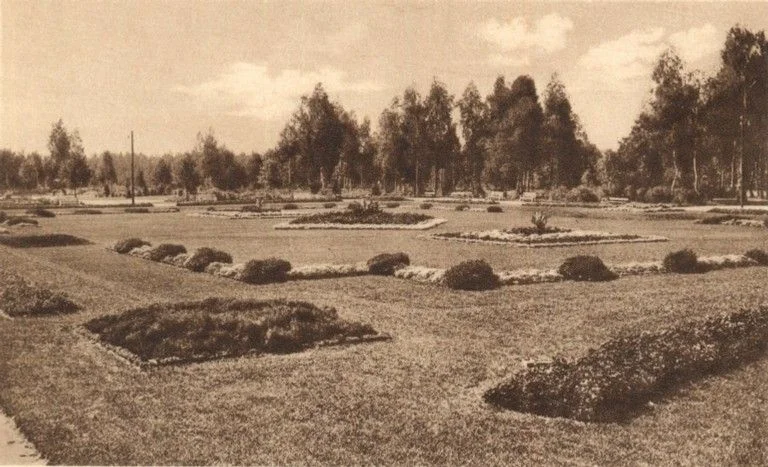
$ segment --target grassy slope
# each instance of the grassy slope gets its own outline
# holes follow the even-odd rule
[[[52,248],[22,251],[0,248],[0,268],[11,269],[69,295],[86,309],[75,316],[0,321],[0,404],[17,417],[24,431],[51,462],[74,464],[240,463],[451,463],[498,464],[575,462],[580,463],[732,463],[739,460],[765,463],[768,410],[768,358],[724,376],[699,382],[660,404],[656,410],[625,425],[589,425],[492,410],[480,402],[482,390],[517,368],[521,360],[560,353],[574,357],[618,333],[639,329],[654,329],[698,316],[764,301],[768,268],[750,268],[690,276],[675,275],[628,278],[608,283],[565,283],[504,288],[486,293],[459,292],[390,278],[366,277],[252,286],[110,253],[96,245],[77,248]],[[212,295],[266,298],[290,297],[338,307],[341,318],[364,321],[396,338],[391,342],[325,349],[287,356],[236,359],[140,372],[96,348],[70,330],[93,317],[153,301],[203,298]],[[387,249],[408,251],[416,264],[448,265],[467,252],[490,259],[495,268],[556,265],[563,257],[583,251],[598,252],[607,262],[660,258],[664,252],[685,244],[707,253],[732,252],[764,244],[765,232],[752,229],[692,226],[689,221],[662,221],[645,224],[609,221],[650,233],[663,232],[676,240],[667,244],[536,250],[457,245],[409,239],[415,235],[347,233],[349,249],[339,261],[361,260]],[[263,221],[217,221],[228,231],[215,246],[234,252],[236,261],[279,253],[299,264],[330,259],[340,238],[332,235],[290,235],[281,245]],[[202,246],[216,224],[201,223],[199,231],[162,224],[159,216],[108,216],[126,222],[111,228],[101,220],[89,227],[64,216],[46,222],[44,227],[80,235],[100,243],[138,233],[154,241],[179,241],[190,247]],[[453,229],[476,213],[456,213],[445,229]],[[586,219],[563,219],[562,224],[603,223]],[[182,215],[167,215],[183,226],[194,224]],[[716,240],[699,241],[701,232]]]

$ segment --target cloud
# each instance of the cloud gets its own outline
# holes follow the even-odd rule
[[[669,36],[669,43],[676,48],[682,59],[689,63],[693,63],[714,53],[718,52],[723,45],[724,41],[724,37],[712,24],[707,24],[698,28],[694,27],[687,30],[674,33]]]
[[[284,69],[276,73],[271,73],[267,65],[241,62],[231,64],[217,77],[210,81],[190,86],[177,86],[174,90],[193,97],[226,113],[239,116],[248,116],[266,120],[282,119],[297,107],[300,96],[310,93],[316,84],[321,82],[328,93],[342,92],[357,93],[377,92],[383,88],[373,81],[350,81],[345,72],[331,67],[309,72],[295,69]]]
[[[508,23],[502,23],[495,19],[489,20],[480,26],[480,36],[487,41],[497,46],[503,51],[507,52],[514,51],[540,51],[551,53],[565,48],[567,35],[574,27],[573,22],[568,18],[554,14],[550,14],[541,18],[530,27],[527,19],[522,17],[513,18]]]
[[[578,67],[586,74],[606,82],[618,85],[626,84],[628,80],[649,76],[652,64],[664,50],[667,46],[662,41],[665,32],[661,27],[646,31],[634,31],[615,40],[604,42],[589,49],[578,61]]]

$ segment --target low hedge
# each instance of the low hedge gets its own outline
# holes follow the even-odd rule
[[[468,260],[460,263],[448,269],[445,274],[443,281],[446,286],[453,289],[477,291],[493,289],[499,286],[499,279],[489,264],[482,260]]]
[[[100,210],[96,209],[77,209],[72,212],[72,214],[77,215],[99,215],[104,213]]]
[[[209,264],[214,262],[225,263],[232,263],[232,256],[226,252],[212,248],[206,247],[200,247],[183,263],[185,268],[195,272],[203,272]]]
[[[377,275],[393,275],[395,270],[410,264],[410,260],[407,254],[402,252],[397,253],[383,253],[370,258],[367,262],[369,273]]]
[[[386,209],[387,208],[391,208],[389,209],[398,208],[400,205],[400,203],[394,202],[389,202],[385,204]]]
[[[139,214],[149,213],[150,211],[148,208],[144,207],[129,207],[124,209],[125,214],[126,213],[130,213]]]
[[[431,209],[433,206],[433,204],[424,202],[426,203],[420,203],[420,208],[426,210]]]
[[[377,336],[377,332],[369,325],[341,320],[335,308],[321,308],[306,302],[278,300],[243,300],[212,298],[206,300],[176,303],[159,303],[126,311],[120,314],[100,317],[85,323],[84,328],[97,335],[100,341],[129,350],[140,362],[169,363],[204,360],[255,353],[286,353],[299,351],[323,342],[339,342]]]
[[[719,316],[653,333],[642,332],[611,340],[572,363],[556,357],[551,363],[528,364],[528,368],[486,392],[483,397],[486,402],[502,408],[551,417],[564,417],[590,422],[620,422],[629,419],[651,400],[667,393],[680,384],[700,379],[704,376],[730,370],[763,354],[768,344],[768,306],[764,305],[752,310],[742,310],[727,316]]]
[[[497,205],[491,205],[486,208],[486,211],[489,213],[501,213],[503,212],[503,208],[501,206]]]
[[[51,315],[73,313],[81,308],[63,294],[54,292],[46,288],[32,284],[20,277],[5,274],[3,280],[0,296],[0,308],[8,315],[13,317],[22,316]]]
[[[323,206],[324,208],[329,209],[334,208],[338,205],[335,203],[330,202],[328,203],[324,203]]]
[[[33,248],[52,247],[75,246],[92,244],[88,240],[67,234],[42,234],[38,235],[22,235],[4,236],[0,237],[0,244],[14,248]]]
[[[151,243],[146,241],[139,238],[126,238],[128,239],[121,240],[116,243],[113,248],[115,252],[122,254],[126,254],[132,250],[139,247],[146,246],[151,246]]]
[[[50,210],[38,207],[39,208],[34,208],[26,210],[26,213],[32,215],[39,217],[50,218],[56,217],[56,214]]]
[[[295,210],[299,209],[299,205],[298,205],[294,203],[287,203],[282,206],[283,211],[284,210]]]
[[[291,269],[291,263],[285,260],[277,258],[268,258],[263,260],[251,260],[246,263],[241,274],[241,280],[247,283],[254,284],[261,284],[283,282],[287,281],[287,274]]]
[[[611,271],[598,256],[579,255],[567,258],[559,267],[558,272],[565,278],[569,280],[580,281],[608,281],[616,279],[618,275]]]
[[[670,272],[681,273],[694,273],[699,271],[698,265],[698,261],[696,253],[689,249],[685,249],[673,252],[666,255],[663,261],[663,265],[664,269]]]
[[[252,212],[256,213],[267,212],[279,212],[281,209],[271,208],[266,208],[260,205],[245,205],[240,208],[240,212]],[[216,209],[211,205],[207,210],[213,211]]]
[[[187,253],[186,249],[183,245],[177,244],[160,244],[148,252],[148,259],[159,262],[169,256],[173,257],[183,253]]]

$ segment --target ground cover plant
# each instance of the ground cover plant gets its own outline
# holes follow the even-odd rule
[[[0,245],[16,248],[32,248],[53,247],[72,246],[87,245],[92,243],[88,240],[67,234],[54,233],[54,234],[13,235],[0,237]]]
[[[188,362],[255,353],[275,353],[279,354],[295,352],[326,342],[340,343],[379,336],[370,325],[342,320],[334,308],[320,308],[310,303],[301,301],[209,298],[204,300],[175,303],[159,303],[129,310],[119,314],[99,317],[89,321],[83,326],[105,343],[125,349],[137,357],[141,362],[162,363]]]
[[[0,276],[2,280],[0,287],[0,310],[11,317],[50,315],[73,313],[81,308],[65,295],[29,282],[18,275],[2,272]]]
[[[623,421],[632,416],[649,401],[663,395],[683,383],[728,370],[762,355],[768,345],[768,305],[756,309],[744,310],[728,315],[714,317],[702,322],[688,324],[654,333],[638,333],[610,340],[573,363],[556,357],[551,363],[534,364],[484,394],[484,401],[503,408],[553,417],[565,417],[590,422],[608,422]]]

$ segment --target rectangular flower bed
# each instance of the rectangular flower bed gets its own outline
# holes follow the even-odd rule
[[[66,234],[42,234],[38,235],[17,235],[0,237],[0,245],[16,248],[30,248],[51,247],[72,246],[87,245],[92,243],[88,240]]]
[[[334,308],[316,306],[306,302],[279,300],[245,300],[210,298],[205,300],[175,303],[159,303],[126,311],[120,314],[100,317],[85,323],[84,327],[96,341],[107,346],[132,362],[141,366],[147,366],[209,360],[217,358],[266,353],[281,354],[301,351],[311,347],[387,339],[388,335],[380,334],[368,325],[341,319]]]
[[[410,224],[384,223],[379,224],[363,223],[291,223],[293,222],[276,224],[274,228],[280,230],[317,230],[321,229],[344,230],[426,230],[447,222],[446,219],[434,218]]]

